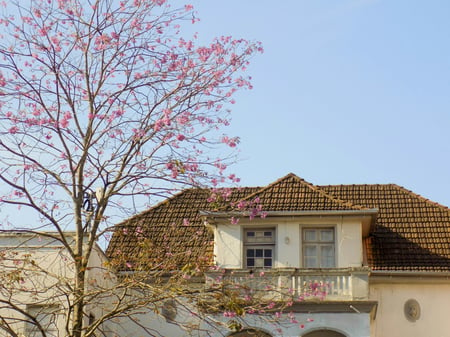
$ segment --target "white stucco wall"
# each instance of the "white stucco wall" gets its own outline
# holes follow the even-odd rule
[[[335,228],[335,244],[336,268],[357,267],[361,267],[363,263],[362,232],[362,226],[361,221],[354,217],[319,217],[315,217],[277,218],[256,219],[251,221],[243,218],[236,226],[227,222],[214,225],[215,247],[215,256],[217,265],[223,268],[243,268],[243,228],[260,227],[273,227],[276,229],[275,260],[274,268],[302,268],[302,237],[301,239],[302,228],[309,227],[331,227]]]
[[[423,279],[418,283],[419,277],[412,277],[410,281],[406,281],[402,283],[395,283],[395,278],[390,282],[372,284],[370,288],[371,299],[379,301],[376,318],[373,324],[372,331],[372,337],[402,337],[406,336],[411,337],[422,337],[426,336],[441,337],[446,337],[450,336],[450,281]],[[419,303],[421,312],[420,317],[417,321],[411,322],[405,317],[404,310],[404,303],[410,299],[414,299]]]
[[[64,331],[66,319],[64,316],[67,311],[67,296],[71,292],[70,288],[74,280],[74,262],[69,253],[60,242],[44,235],[37,235],[30,233],[5,232],[0,235],[0,277],[3,287],[0,293],[0,298],[4,299],[11,295],[11,302],[26,313],[31,306],[44,309],[47,307],[59,309],[57,324],[59,331]],[[87,272],[87,288],[93,288],[99,286],[103,289],[113,284],[115,280],[113,274],[105,268],[106,257],[98,246],[94,246]],[[9,317],[10,322],[17,321],[14,325],[15,331],[26,334],[26,325],[23,321],[23,315],[16,310],[10,310],[2,308],[0,312],[0,317]],[[97,303],[87,307],[87,312],[93,314],[97,317],[101,317],[104,307],[108,307],[107,303],[111,299],[105,296],[105,298],[99,297]],[[17,272],[23,279],[17,282],[10,283],[12,272]],[[9,334],[0,329],[0,336],[9,336]],[[69,241],[73,233],[67,233],[66,237]]]
[[[224,224],[215,228],[214,235],[214,252],[217,264],[224,268],[241,268],[242,249],[242,245],[241,241],[242,237],[242,231],[241,226],[237,225],[228,224]]]
[[[361,267],[363,264],[362,232],[361,222],[350,218],[336,226],[336,247],[338,259],[337,266],[338,268],[353,267]]]
[[[222,327],[218,326],[216,333],[211,327],[209,331],[211,336],[227,336],[232,332],[225,327],[231,322],[234,321],[240,322],[243,327],[250,327],[262,330],[269,333],[275,337],[300,337],[310,332],[323,329],[333,330],[342,334],[347,337],[371,337],[370,332],[370,315],[364,313],[360,314],[356,313],[300,313],[290,314],[286,313],[280,318],[275,320],[269,316],[248,315],[243,319],[224,318],[219,316],[215,316],[214,320],[223,323]]]

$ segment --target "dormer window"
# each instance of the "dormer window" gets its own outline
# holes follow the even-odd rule
[[[328,227],[326,228],[303,228],[302,235],[303,257],[303,266],[306,268],[333,268],[336,266],[335,259],[335,232],[333,227]]]
[[[275,228],[261,228],[255,229],[244,229],[244,259],[246,268],[272,268],[274,264],[275,236]]]

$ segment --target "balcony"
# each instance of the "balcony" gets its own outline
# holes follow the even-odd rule
[[[206,274],[206,287],[213,288],[234,289],[244,296],[251,294],[252,298],[257,294],[262,300],[269,301],[283,300],[289,298],[296,302],[313,302],[324,301],[328,302],[367,301],[369,296],[369,288],[368,284],[369,268],[363,268],[315,269],[303,269],[286,268],[282,269],[269,269],[259,270],[237,269],[229,269],[209,271]]]

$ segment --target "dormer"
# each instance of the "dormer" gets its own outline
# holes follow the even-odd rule
[[[369,234],[377,216],[378,209],[370,209],[348,203],[328,194],[317,187],[290,173],[283,178],[253,193],[240,201],[241,205],[247,203],[261,210],[257,216],[251,220],[249,215],[255,211],[230,209],[218,212],[202,212],[214,232],[214,251],[216,266],[227,269],[282,268],[355,268],[367,265],[363,242]],[[230,221],[231,217],[240,221]]]

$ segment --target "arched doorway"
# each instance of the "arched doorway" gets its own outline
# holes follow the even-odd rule
[[[230,334],[229,337],[272,337],[271,335],[263,331],[257,329],[251,328],[246,328],[242,330],[241,331]]]
[[[325,329],[323,330],[317,330],[301,336],[304,337],[346,337],[346,336],[338,332],[330,330],[325,330]]]

